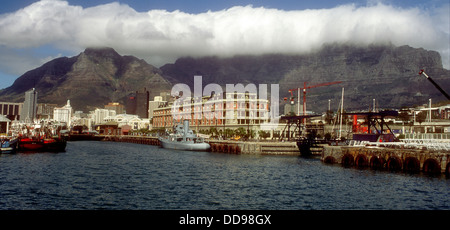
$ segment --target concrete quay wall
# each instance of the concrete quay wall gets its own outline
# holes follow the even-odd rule
[[[210,151],[214,152],[236,154],[266,155],[284,155],[299,156],[300,154],[299,150],[297,146],[296,142],[261,142],[224,140],[208,140],[207,142],[212,146]],[[140,144],[155,145],[160,146],[160,143],[157,137],[137,136],[116,136],[105,136],[104,141],[123,142]]]
[[[227,141],[211,140],[207,142],[211,145],[211,151],[216,152],[236,154],[264,155],[284,155],[299,156],[300,154],[299,150],[297,146],[296,142],[268,142],[236,141]]]
[[[151,145],[160,146],[160,142],[157,137],[138,136],[118,135],[112,135],[108,136],[104,136],[106,137],[102,140],[104,141],[121,142],[141,144]]]
[[[392,171],[401,171],[414,173],[421,172],[436,174],[444,173],[448,176],[450,176],[450,152],[446,151],[411,149],[367,146],[325,146],[322,153],[321,159],[323,163],[340,164],[345,167],[350,167],[380,169],[384,169]]]

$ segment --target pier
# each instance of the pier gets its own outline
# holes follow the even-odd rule
[[[322,162],[330,164],[340,164],[345,167],[367,168],[394,171],[401,171],[411,173],[415,173],[422,172],[432,174],[436,174],[445,173],[446,176],[450,176],[450,151],[438,147],[432,148],[430,144],[428,147],[423,145],[419,147],[408,143],[403,143],[389,144],[377,143],[379,144],[354,146],[325,146],[321,158]]]
[[[296,142],[272,142],[234,141],[227,141],[211,140],[207,142],[211,145],[211,151],[214,152],[241,154],[266,155],[289,155],[296,156],[300,155]]]
[[[151,145],[160,146],[160,142],[157,137],[145,136],[139,136],[119,135],[107,135],[101,140],[103,141],[122,142],[140,144]]]
[[[222,140],[206,140],[211,146],[211,152],[227,153],[234,154],[242,154],[265,155],[284,155],[299,156],[300,154],[299,150],[297,146],[296,142],[268,142],[246,141]],[[160,146],[160,143],[157,137],[141,136],[113,135],[103,137],[103,141],[122,142],[141,144]]]

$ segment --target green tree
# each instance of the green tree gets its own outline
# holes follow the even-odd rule
[[[270,133],[268,131],[260,130],[258,132],[259,137],[265,139],[269,137],[270,137]]]
[[[247,132],[247,137],[250,138],[254,138],[256,136],[256,132],[253,130],[249,130],[249,132]]]
[[[213,136],[217,136],[219,133],[217,129],[218,128],[212,127],[210,127],[209,132],[210,135]]]
[[[398,114],[400,115],[398,116],[400,120],[401,120],[405,123],[408,123],[410,119],[410,115],[408,115],[407,111],[402,111]]]
[[[234,131],[234,134],[237,136],[244,137],[248,136],[245,134],[247,134],[246,130],[244,129],[246,128],[240,127]]]
[[[426,111],[423,111],[419,112],[416,116],[416,121],[420,123],[418,124],[420,124],[425,121],[425,120],[427,116],[427,112]]]
[[[234,131],[230,129],[226,128],[228,129],[225,129],[225,138],[228,138],[233,136],[234,135]]]

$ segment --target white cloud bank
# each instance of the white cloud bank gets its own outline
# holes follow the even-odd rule
[[[395,45],[406,45],[439,51],[442,57],[446,68],[450,68],[450,5],[437,9],[401,8],[381,3],[370,4],[366,6],[344,5],[328,9],[289,11],[248,6],[238,6],[219,11],[196,14],[190,14],[178,11],[152,10],[148,12],[138,12],[127,5],[112,3],[89,8],[70,5],[64,1],[54,1],[44,0],[12,13],[0,15],[0,49],[27,49],[50,45],[59,49],[78,53],[86,47],[101,46],[113,47],[122,54],[128,54],[143,58],[152,64],[159,65],[170,62],[181,56],[197,56],[210,55],[227,56],[239,54],[288,53],[301,53],[313,51],[326,43],[349,43],[361,45],[391,43]]]

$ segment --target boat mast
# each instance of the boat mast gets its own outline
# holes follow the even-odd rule
[[[338,139],[341,139],[342,126],[343,114],[343,109],[344,105],[343,107],[344,101],[344,88],[342,88],[341,103],[340,116],[340,120],[339,135]]]

